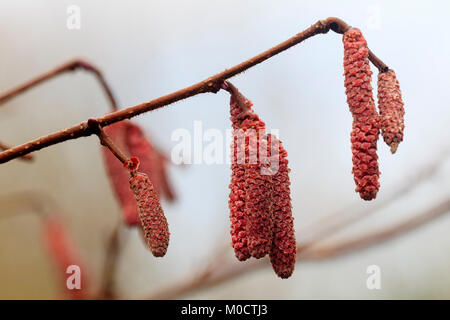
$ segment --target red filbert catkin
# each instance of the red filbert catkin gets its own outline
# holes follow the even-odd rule
[[[231,238],[236,258],[241,261],[247,260],[250,256],[247,245],[247,233],[246,228],[247,220],[244,214],[245,203],[246,199],[245,182],[245,165],[237,159],[238,151],[238,146],[237,144],[239,131],[238,128],[240,124],[238,117],[241,111],[235,95],[231,95],[230,100],[230,110],[232,125],[235,130],[233,133],[233,139],[231,149],[232,150],[231,155],[231,181],[229,186],[230,190],[229,198],[230,220],[231,224],[230,229]]]
[[[401,94],[399,83],[396,77],[395,71],[390,69],[386,72],[382,72],[378,74],[378,92],[377,96],[378,100],[378,106],[380,114],[381,128],[383,138],[386,144],[390,146],[391,152],[395,153],[400,142],[403,141],[404,123],[404,105]]]
[[[262,258],[270,252],[272,241],[272,218],[270,210],[270,200],[272,184],[271,176],[262,174],[262,164],[260,159],[259,150],[267,150],[266,140],[261,139],[265,132],[265,125],[256,114],[251,113],[246,119],[242,121],[241,128],[246,138],[237,143],[245,146],[245,155],[248,161],[245,165],[245,193],[246,191],[244,214],[247,220],[246,228],[247,234],[248,249],[251,256],[257,258]]]
[[[230,84],[229,90],[231,94],[230,103],[230,117],[233,129],[232,156],[232,173],[230,187],[231,191],[229,200],[232,244],[237,258],[242,261],[250,257],[261,258],[270,252],[272,237],[270,209],[270,177],[261,175],[261,164],[258,153],[260,145],[260,138],[265,132],[265,125],[253,111],[251,102],[247,99],[234,87]]]
[[[378,166],[377,143],[380,125],[372,94],[371,79],[372,74],[369,63],[369,52],[366,41],[360,31],[355,28],[351,28],[343,34],[344,52],[344,70],[347,101],[351,112],[353,116],[353,121],[351,137],[353,167],[352,171],[356,185],[356,192],[359,192],[361,198],[365,200],[371,200],[375,198],[379,189],[379,176],[380,174]]]
[[[129,189],[129,174],[128,170],[125,170],[120,162],[112,152],[108,148],[102,147],[102,154],[109,179],[114,192],[119,202],[126,225],[138,225],[140,221],[135,198]],[[104,128],[105,131],[114,142],[118,148],[128,153],[127,143],[126,139],[128,123],[127,121],[121,121]]]
[[[156,257],[162,257],[166,254],[169,242],[170,233],[169,233],[167,221],[160,203],[159,197],[152,183],[146,174],[134,171],[132,171],[129,181],[130,187],[136,199],[139,214],[142,226],[147,243],[152,253]]]
[[[87,289],[87,283],[86,270],[83,265],[79,254],[76,249],[76,245],[72,240],[68,231],[57,217],[49,217],[44,222],[42,235],[44,243],[47,248],[57,267],[60,271],[60,277],[64,282],[64,291],[69,299],[78,300],[88,298]],[[72,265],[80,267],[81,278],[80,280],[81,288],[79,289],[75,288],[68,290],[66,283],[67,274],[66,273],[67,268]]]
[[[280,141],[274,136],[269,134],[267,137],[268,148],[270,148],[270,152],[271,162],[277,161],[278,165],[272,167],[276,168],[271,177],[272,181],[271,208],[273,223],[273,237],[272,246],[270,252],[270,259],[273,269],[278,276],[284,279],[291,276],[295,267],[297,250],[294,226],[294,219],[292,213],[292,209],[290,193],[290,183],[289,174],[290,170],[288,167],[287,153]]]

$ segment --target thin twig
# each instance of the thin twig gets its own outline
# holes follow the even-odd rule
[[[30,161],[34,160],[34,156],[30,154],[25,154],[21,156],[20,159],[28,161]],[[4,142],[0,142],[0,150],[7,150],[11,148],[12,147],[8,145],[3,143]]]
[[[74,71],[78,69],[82,69],[93,73],[99,82],[108,98],[112,110],[115,111],[117,110],[117,104],[115,99],[109,86],[104,78],[98,68],[87,62],[79,59],[75,59],[53,69],[34,78],[30,80],[25,83],[11,89],[4,93],[0,95],[0,104],[4,103],[9,100],[33,87],[62,73],[70,71]]]
[[[331,244],[321,244],[319,242],[300,253],[300,259],[319,260],[332,258],[373,246],[394,238],[398,235],[407,233],[434,220],[450,211],[450,199],[448,199],[432,207],[413,217],[408,218],[387,228],[385,227],[378,230],[367,233]]]
[[[225,80],[237,75],[258,64],[294,46],[315,35],[327,33],[330,29],[336,32],[340,33],[348,28],[348,25],[340,19],[331,17],[325,20],[320,20],[308,28],[289,39],[261,53],[254,57],[226,70],[193,85],[147,102],[121,110],[110,113],[97,119],[98,123],[103,127],[113,123],[134,117],[140,114],[154,110],[171,104],[178,101],[203,93],[217,93]],[[0,164],[29,153],[59,143],[72,139],[89,136],[93,134],[85,121],[79,124],[58,132],[37,139],[13,148],[4,151],[0,153]],[[387,68],[384,64],[380,65],[380,60],[372,54],[368,58],[382,71]]]
[[[443,165],[449,158],[449,149],[444,149],[434,161],[418,170],[414,170],[415,174],[406,179],[407,182],[396,188],[394,192],[390,193],[378,201],[374,203],[369,207],[353,206],[336,212],[326,216],[299,230],[298,234],[303,235],[302,247],[327,238],[334,234],[363,219],[379,211],[404,196],[422,183],[427,181],[435,176]],[[311,236],[306,236],[311,233]]]
[[[450,198],[415,216],[407,218],[400,222],[368,234],[367,233],[347,240],[335,241],[333,245],[324,244],[320,241],[311,244],[307,247],[301,244],[299,246],[299,259],[301,262],[314,261],[321,261],[328,258],[335,258],[345,254],[355,253],[362,249],[368,248],[398,237],[422,226],[442,216],[450,211]],[[208,277],[202,277],[188,278],[183,281],[179,281],[175,284],[159,290],[144,299],[174,299],[192,292],[218,285],[224,282],[241,276],[249,272],[264,268],[270,265],[266,260],[252,260],[244,263],[228,262],[230,263],[222,263],[220,267],[215,270],[214,274],[209,274]]]
[[[115,155],[117,159],[124,163],[128,161],[128,157],[117,147],[111,139],[105,132],[99,124],[96,119],[89,119],[87,123],[88,123],[88,127],[98,136],[101,144],[106,147]]]

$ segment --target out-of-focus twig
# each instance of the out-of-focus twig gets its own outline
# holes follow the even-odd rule
[[[298,249],[302,250],[299,254],[299,258],[302,262],[309,261],[321,261],[325,259],[338,257],[344,254],[348,254],[358,252],[362,249],[368,248],[398,237],[409,232],[434,220],[450,211],[450,199],[448,199],[412,217],[407,218],[402,221],[395,224],[373,232],[344,240],[336,241],[332,244],[322,244],[322,241],[311,243],[307,246],[300,244]],[[172,299],[177,298],[186,294],[217,285],[224,282],[238,277],[250,272],[269,266],[266,260],[252,260],[245,263],[238,263],[234,262],[223,263],[211,273],[204,277],[198,276],[177,282],[176,284],[157,291],[152,295],[145,297],[145,299]]]
[[[404,183],[392,193],[368,208],[362,208],[359,206],[353,206],[326,216],[311,224],[298,230],[303,240],[300,240],[298,246],[299,255],[302,260],[308,260],[319,259],[320,255],[324,260],[326,253],[331,257],[333,250],[323,244],[323,240],[358,221],[376,212],[404,196],[414,188],[435,176],[438,171],[447,160],[450,153],[447,147],[434,161],[417,171],[418,173],[413,176]],[[156,299],[173,298],[178,297],[189,292],[195,291],[221,283],[245,273],[269,265],[259,260],[252,260],[245,263],[237,263],[233,262],[225,263],[220,263],[212,274],[209,266],[202,271],[197,273],[196,278],[187,278],[173,286],[169,286],[158,291],[150,297]],[[390,235],[396,235],[395,230],[400,230],[397,232],[407,231],[413,228],[418,227],[420,222],[424,221],[421,214],[392,227],[392,229],[384,229],[385,234],[378,230],[375,234],[367,235],[369,239],[365,242],[359,238],[353,241],[351,239],[341,243],[334,243],[335,250],[344,253],[347,245],[354,246],[359,242],[364,243],[368,246],[376,241],[382,241],[385,236],[387,241]],[[432,219],[437,217],[432,213],[425,212],[425,217]],[[403,230],[401,226],[409,227],[408,230]],[[377,234],[381,234],[381,238],[377,237]],[[319,249],[315,250],[311,251],[314,247]],[[319,250],[322,252],[318,255]]]
[[[359,203],[337,211],[318,220],[298,231],[300,242],[303,242],[302,246],[306,246],[310,243],[313,243],[328,237],[369,216],[386,207],[407,194],[419,185],[434,177],[442,166],[449,158],[450,152],[450,148],[445,148],[432,162],[415,171],[415,174],[406,179],[403,183],[392,192],[366,207],[362,207]]]
[[[103,89],[110,103],[112,111],[117,110],[117,104],[115,99],[110,88],[99,69],[91,64],[83,60],[75,59],[55,68],[36,77],[26,82],[11,89],[0,95],[0,104],[1,104],[9,100],[35,86],[56,76],[65,72],[74,71],[78,69],[82,69],[92,73],[96,78],[99,82]]]
[[[317,244],[313,244],[300,253],[300,259],[317,260],[327,259],[339,256],[373,246],[407,233],[434,220],[450,211],[450,199],[447,199],[430,208],[425,210],[421,213],[385,228],[381,228],[377,230],[350,238],[329,244],[321,244],[319,241]]]
[[[101,289],[99,295],[99,299],[115,299],[114,286],[114,280],[118,263],[118,259],[120,251],[120,246],[119,242],[121,223],[119,223],[112,232],[108,242],[107,247],[106,256],[103,269],[103,277]]]

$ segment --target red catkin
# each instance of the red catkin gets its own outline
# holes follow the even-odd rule
[[[78,300],[88,298],[86,287],[87,282],[86,279],[86,270],[83,266],[82,262],[76,249],[76,247],[64,225],[55,217],[50,217],[44,222],[43,229],[43,241],[54,261],[57,267],[60,272],[60,276],[64,284],[64,291],[69,299]],[[69,290],[66,285],[66,280],[69,275],[65,273],[69,265],[76,265],[80,267],[81,275],[81,289],[74,288]]]
[[[382,136],[387,145],[389,145],[392,153],[395,153],[399,144],[403,140],[404,124],[404,104],[402,100],[399,83],[394,70],[390,70],[378,74],[378,106],[380,114]]]
[[[254,112],[242,122],[241,127],[244,134],[249,138],[237,143],[242,145],[243,141],[245,146],[245,154],[248,162],[245,166],[245,193],[246,191],[244,214],[247,220],[246,228],[249,253],[252,257],[261,258],[270,252],[272,241],[272,218],[270,210],[270,200],[272,183],[271,176],[262,174],[262,165],[260,157],[258,153],[259,149],[263,150],[267,150],[266,144],[259,146],[267,141],[261,139],[265,129],[265,125]],[[256,161],[256,163],[252,163],[252,154]],[[238,155],[238,161],[240,160]]]
[[[120,150],[126,154],[136,156],[140,161],[140,170],[147,173],[154,186],[155,190],[159,193],[160,191],[170,200],[175,199],[175,194],[168,179],[167,170],[167,158],[154,148],[150,141],[146,138],[140,127],[129,121],[122,121],[106,127],[104,129]],[[120,204],[123,214],[125,222],[129,225],[136,225],[141,224],[135,199],[128,186],[129,174],[113,154],[106,148],[102,148],[102,152],[108,175],[115,194]]]
[[[234,129],[232,147],[232,170],[229,201],[231,226],[230,230],[232,242],[236,257],[242,261],[251,257],[260,258],[269,253],[272,239],[271,230],[272,221],[269,208],[270,192],[270,177],[262,175],[258,152],[259,144],[259,138],[265,132],[265,125],[251,109],[252,103],[242,95],[234,88],[230,100],[230,118]]]
[[[170,233],[169,233],[167,221],[160,203],[159,197],[152,183],[146,174],[138,172],[132,172],[129,181],[130,187],[136,199],[139,214],[142,226],[147,243],[152,253],[156,257],[162,257],[166,254],[169,242]]]
[[[271,176],[272,182],[271,207],[273,222],[273,237],[272,246],[270,252],[270,259],[274,272],[281,278],[287,278],[291,276],[295,267],[297,250],[294,226],[294,219],[292,213],[292,209],[290,193],[290,184],[288,163],[286,150],[282,146],[281,141],[274,136],[269,134],[267,138],[268,146],[270,149],[271,163],[276,160],[279,166],[275,166]]]
[[[238,260],[243,261],[249,258],[250,256],[247,245],[247,233],[246,228],[247,220],[244,214],[246,196],[245,187],[245,164],[238,164],[237,157],[238,150],[237,149],[237,132],[233,132],[232,150],[231,155],[231,181],[229,186],[230,190],[229,200],[230,218],[231,225],[230,228],[231,239],[235,254]],[[238,117],[241,112],[241,108],[239,106],[235,95],[231,95],[230,100],[230,110],[232,125],[233,129],[237,130],[240,124]]]
[[[343,34],[344,52],[344,70],[347,101],[351,112],[353,116],[353,121],[351,137],[353,167],[352,171],[356,185],[356,192],[359,192],[361,198],[365,200],[371,200],[375,198],[380,186],[378,181],[380,173],[378,168],[377,143],[379,132],[379,120],[372,95],[371,78],[372,72],[371,72],[368,58],[369,52],[366,41],[360,31],[356,28],[352,28]]]

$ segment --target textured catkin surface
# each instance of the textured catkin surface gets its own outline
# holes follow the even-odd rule
[[[262,175],[262,165],[260,158],[259,150],[267,150],[267,145],[259,146],[266,141],[259,138],[265,134],[265,124],[260,120],[256,114],[251,114],[248,118],[244,119],[241,125],[242,130],[248,138],[248,140],[242,141],[245,148],[245,154],[248,158],[248,163],[245,167],[245,190],[246,192],[244,214],[247,219],[247,226],[246,224],[248,247],[251,257],[262,258],[270,252],[272,241],[272,219],[270,211],[271,189],[271,175]]]
[[[152,253],[155,257],[161,257],[165,255],[168,247],[170,234],[168,228],[168,224],[161,206],[157,192],[146,174],[137,172],[129,178],[130,187],[136,199],[140,218],[146,240],[149,247]]]
[[[344,51],[344,65],[345,85],[348,105],[353,116],[353,123],[352,127],[351,138],[353,169],[354,178],[356,185],[356,192],[359,192],[361,198],[365,200],[371,200],[375,198],[379,189],[379,178],[380,174],[378,166],[377,143],[379,132],[379,120],[372,95],[371,78],[372,73],[370,69],[368,56],[369,54],[366,41],[360,31],[356,28],[352,28],[343,35]]]
[[[230,231],[232,243],[237,259],[243,261],[250,257],[247,244],[247,232],[246,230],[247,220],[244,214],[246,196],[245,187],[245,164],[243,164],[241,158],[238,164],[237,154],[242,154],[242,150],[238,151],[238,147],[243,147],[237,145],[240,124],[238,117],[241,111],[235,96],[231,94],[230,101],[230,117],[234,131],[233,135],[231,159],[231,174],[229,202],[230,216]],[[251,107],[250,101],[246,106]]]
[[[270,192],[271,188],[270,177],[261,175],[261,164],[259,160],[259,137],[265,134],[265,125],[252,110],[252,103],[238,92],[234,92],[230,99],[230,117],[234,131],[232,150],[232,173],[230,187],[230,201],[229,199],[232,244],[237,258],[242,261],[250,257],[261,258],[270,252],[272,237],[272,221],[270,213]]]
[[[56,217],[52,217],[45,220],[42,232],[44,244],[45,244],[59,272],[58,275],[62,284],[61,287],[63,291],[68,299],[88,299],[87,288],[88,284],[86,274],[87,270],[84,267],[78,252],[77,252],[76,247],[64,225]],[[76,265],[80,267],[81,273],[81,289],[77,289],[67,290],[66,281],[68,274],[66,274],[67,267],[71,265]]]
[[[122,164],[112,153],[108,148],[102,146],[102,153],[107,172],[114,192],[120,204],[125,222],[129,225],[136,225],[140,223],[136,202],[135,198],[129,189],[129,174]],[[120,150],[121,149],[127,155],[129,156],[126,138],[128,123],[127,121],[122,121],[103,128]]]
[[[272,182],[271,209],[273,220],[273,239],[270,254],[270,259],[273,269],[278,276],[282,278],[287,278],[291,276],[295,267],[296,259],[296,250],[297,250],[294,226],[294,219],[292,213],[292,209],[290,193],[290,184],[288,163],[286,150],[282,146],[281,141],[271,134],[267,136],[268,145],[271,149],[270,154],[271,162],[276,161],[278,162],[277,170],[273,170],[271,178]]]
[[[387,72],[379,73],[378,76],[378,105],[380,113],[381,129],[383,138],[387,145],[389,145],[392,153],[395,153],[400,142],[403,141],[404,123],[404,105],[401,94],[399,83],[394,70],[388,70]]]

